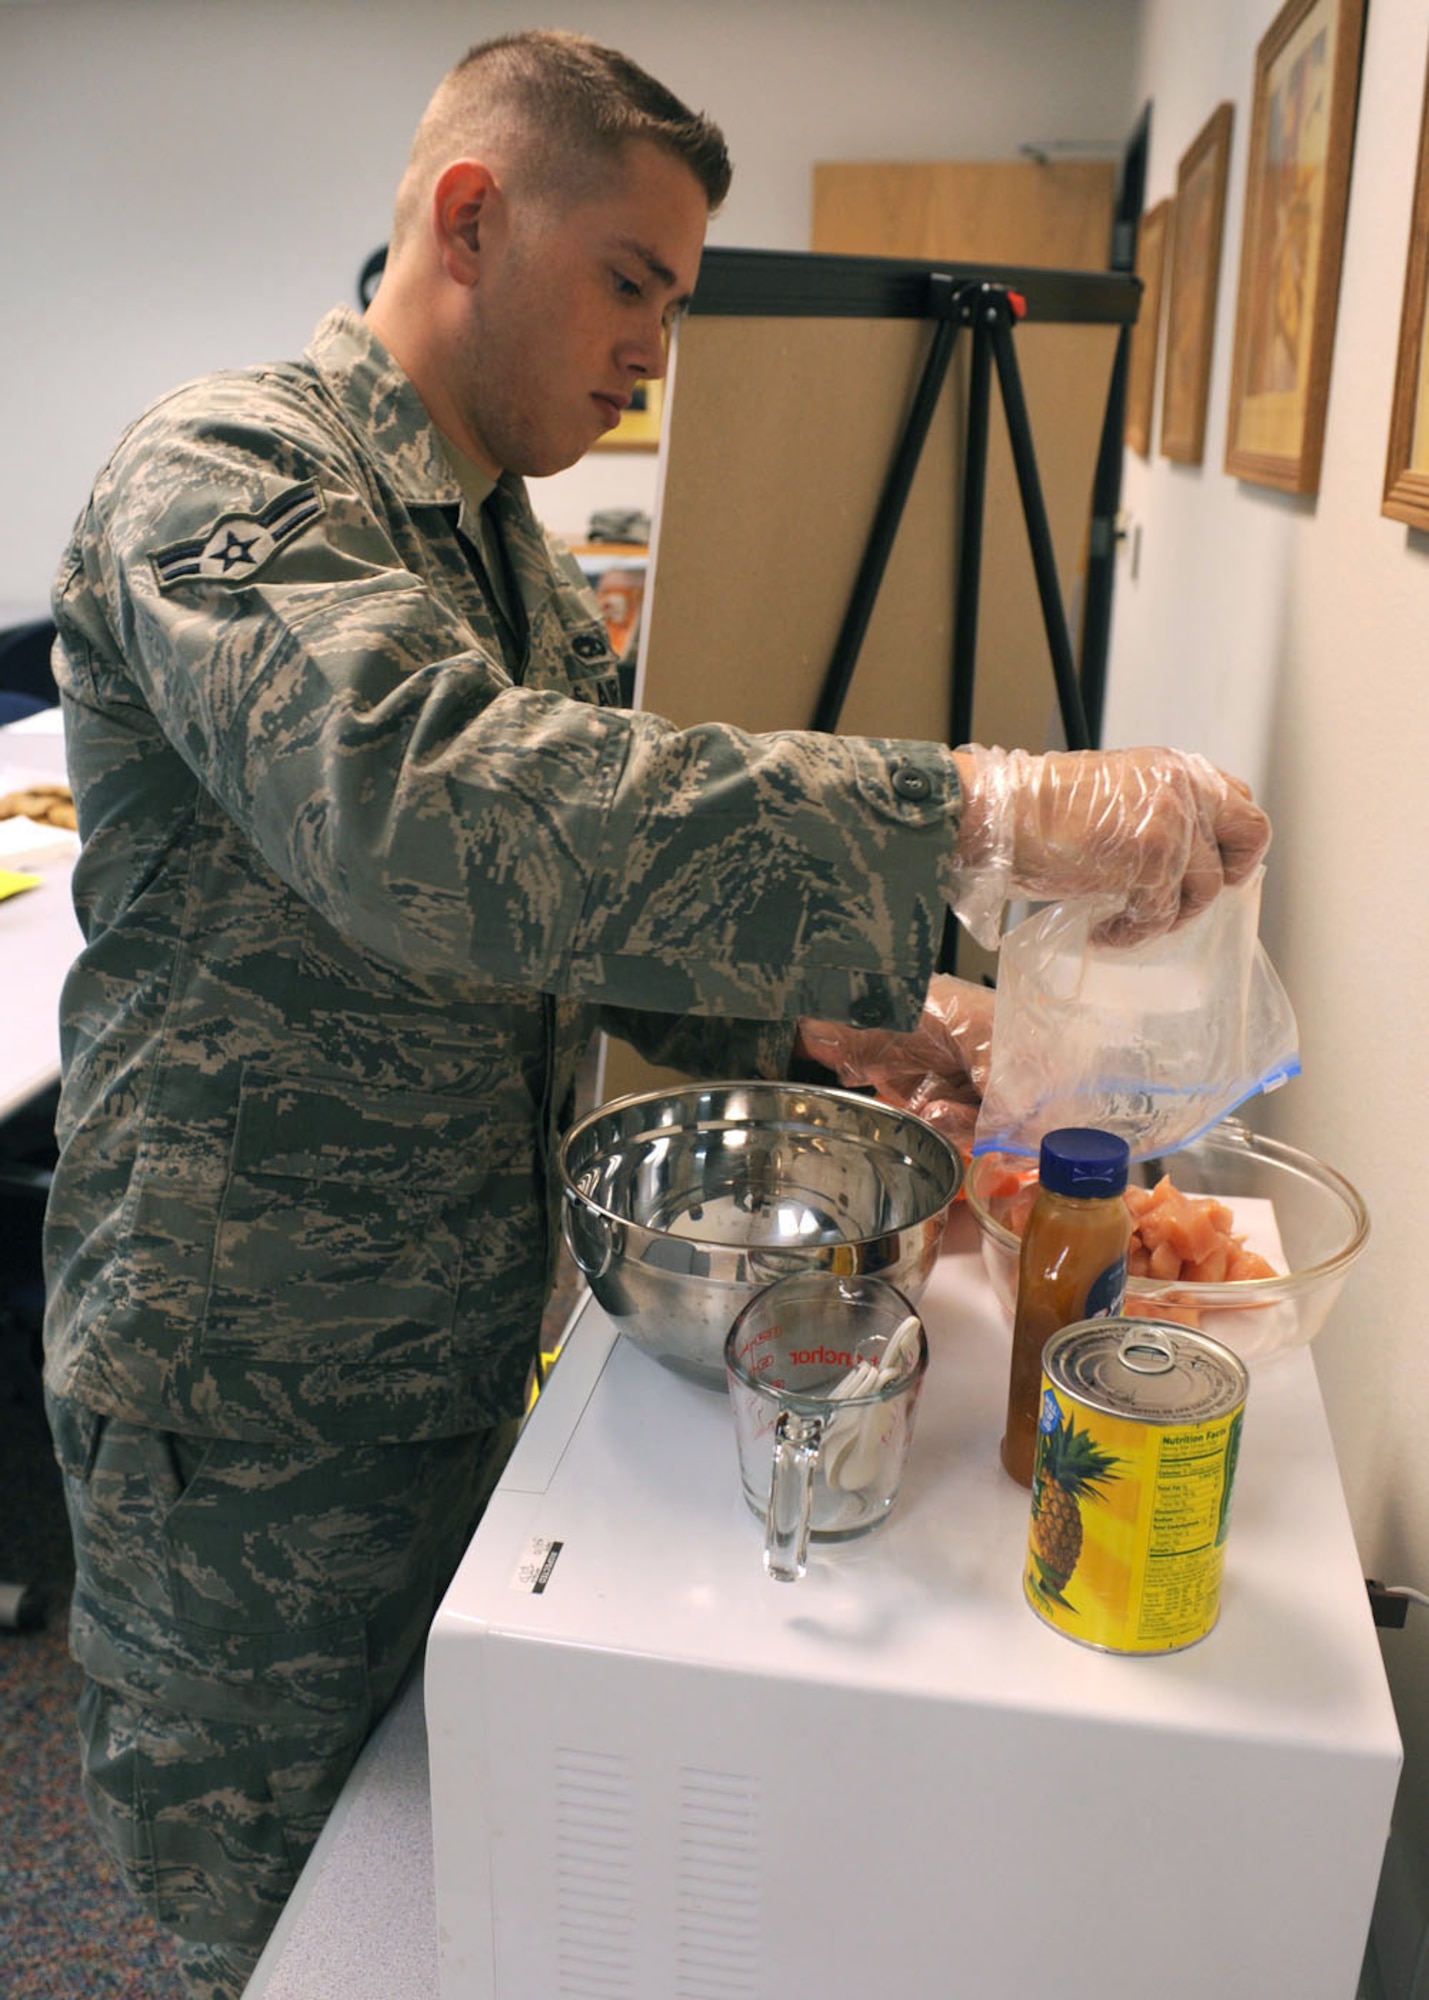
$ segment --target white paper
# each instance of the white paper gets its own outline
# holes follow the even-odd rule
[[[79,846],[77,834],[72,830],[35,821],[24,815],[0,820],[0,866],[13,869],[28,866],[42,861],[76,853]]]

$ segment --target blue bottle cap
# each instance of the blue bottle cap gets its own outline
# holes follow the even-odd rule
[[[1120,1195],[1128,1183],[1129,1145],[1121,1136],[1094,1128],[1072,1127],[1053,1130],[1042,1137],[1039,1156],[1039,1178],[1042,1185],[1059,1194],[1084,1199]]]

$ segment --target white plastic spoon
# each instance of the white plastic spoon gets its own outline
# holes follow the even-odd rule
[[[825,1429],[820,1446],[820,1464],[827,1486],[855,1492],[867,1486],[877,1473],[883,1438],[883,1405],[874,1404],[863,1410],[837,1413]],[[909,1314],[894,1331],[878,1359],[859,1362],[829,1393],[829,1401],[845,1401],[873,1394],[903,1373],[907,1355],[921,1332],[918,1316]]]

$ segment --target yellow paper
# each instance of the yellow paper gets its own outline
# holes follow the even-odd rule
[[[0,901],[28,889],[39,886],[43,879],[41,876],[4,869],[0,869]]]

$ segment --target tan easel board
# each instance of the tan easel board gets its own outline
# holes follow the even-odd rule
[[[932,339],[930,325],[920,320],[695,316],[681,327],[670,392],[637,684],[638,704],[682,725],[717,719],[755,730],[810,727],[886,476]],[[970,340],[961,333],[839,724],[844,732],[948,740]],[[981,576],[974,735],[981,740],[1041,749],[1056,738],[1055,689],[1022,508],[998,395],[993,394]],[[1105,325],[1027,323],[1014,336],[1064,603],[1074,614],[1086,549],[1092,482],[1118,329]]]
[[[755,731],[810,727],[883,487],[932,340],[931,324],[921,319],[695,315],[681,325],[668,389],[655,528],[636,680],[636,704],[683,726],[716,719]],[[970,340],[961,332],[841,716],[842,732],[948,740]],[[977,740],[1041,749],[1060,740],[1054,682],[1024,518],[999,396],[993,389],[972,734]],[[1117,337],[1115,325],[1026,322],[1014,335],[1063,598],[1075,624],[1095,465]],[[623,1050],[609,1052],[603,1095],[654,1086],[659,1078]]]

